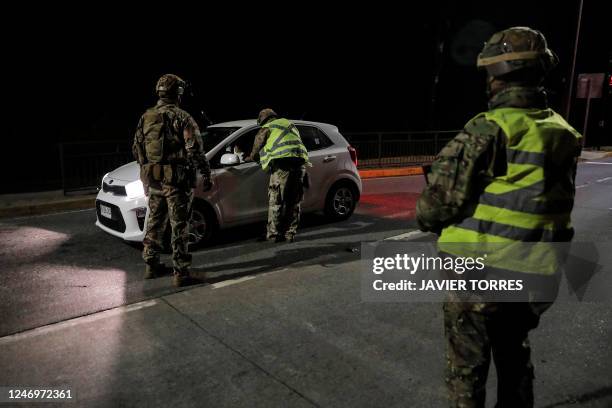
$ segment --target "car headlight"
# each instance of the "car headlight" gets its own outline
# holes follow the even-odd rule
[[[101,185],[100,189],[102,189],[104,181],[109,175],[111,173],[106,173],[102,178]]]
[[[144,188],[143,184],[141,180],[136,180],[138,181],[131,182],[125,185],[126,194],[129,199],[133,199],[135,198],[142,197],[145,195]]]

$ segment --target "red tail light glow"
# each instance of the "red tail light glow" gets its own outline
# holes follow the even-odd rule
[[[348,149],[351,159],[355,165],[356,167],[358,164],[357,152],[356,149],[351,146],[348,146]]]

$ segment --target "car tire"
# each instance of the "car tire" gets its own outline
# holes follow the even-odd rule
[[[332,186],[326,197],[325,207],[324,211],[326,216],[332,220],[337,221],[348,219],[351,216],[355,209],[358,201],[358,190],[351,182],[345,181],[343,182],[338,182]]]
[[[218,224],[214,211],[207,203],[197,199],[193,201],[191,215],[189,226],[189,248],[197,248],[209,244],[212,240]]]

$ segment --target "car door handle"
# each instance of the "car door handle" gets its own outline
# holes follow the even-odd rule
[[[324,156],[323,162],[326,163],[330,162],[336,159],[336,156],[330,155],[325,157]]]

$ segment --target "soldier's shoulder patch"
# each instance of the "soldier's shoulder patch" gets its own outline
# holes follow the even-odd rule
[[[493,121],[489,120],[484,114],[480,114],[472,119],[466,124],[464,128],[464,132],[473,136],[477,138],[483,138],[489,140],[499,135],[501,129],[498,124]]]

